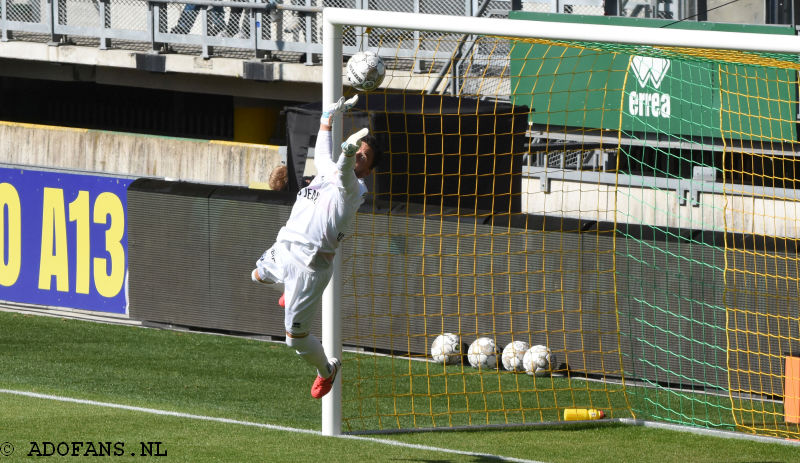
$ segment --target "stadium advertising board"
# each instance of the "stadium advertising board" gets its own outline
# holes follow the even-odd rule
[[[5,168],[0,168],[0,265],[0,300],[39,305],[71,308],[119,314],[126,314],[127,234],[126,217],[127,187],[133,180],[112,177]]]
[[[512,99],[514,103],[532,107],[531,122],[555,128],[564,127],[616,130],[634,133],[663,133],[678,136],[719,138],[726,133],[738,138],[757,140],[773,140],[779,133],[781,138],[795,139],[793,125],[796,96],[794,71],[710,61],[701,56],[691,60],[670,59],[670,50],[656,50],[661,56],[631,53],[637,47],[603,44],[588,44],[584,47],[564,47],[551,43],[516,43],[511,52]],[[643,28],[644,35],[647,28],[695,29],[770,34],[795,34],[791,27],[708,23],[687,21],[679,22],[665,20],[520,12],[509,12],[512,19],[634,26]],[[766,120],[756,115],[755,107],[759,112],[782,116]]]

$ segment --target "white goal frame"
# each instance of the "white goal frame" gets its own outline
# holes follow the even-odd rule
[[[618,43],[632,45],[724,49],[759,52],[800,54],[800,36],[713,31],[641,28],[637,27],[470,17],[337,8],[324,8],[322,16],[323,31],[322,80],[322,103],[324,107],[338,100],[342,93],[342,48],[343,26],[373,27],[433,32],[560,40]],[[342,347],[340,307],[342,288],[341,256],[337,253],[334,263],[333,277],[323,295],[322,306],[322,343],[328,356],[342,357]],[[332,391],[322,399],[322,433],[329,436],[341,434],[342,412],[341,374],[335,381]],[[333,125],[332,146],[338,147],[342,139],[341,115],[337,115]]]

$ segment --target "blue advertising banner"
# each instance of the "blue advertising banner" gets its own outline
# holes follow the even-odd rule
[[[122,314],[127,314],[126,289],[127,263],[127,229],[126,218],[127,188],[133,179],[29,170],[0,168],[0,296],[0,300]]]

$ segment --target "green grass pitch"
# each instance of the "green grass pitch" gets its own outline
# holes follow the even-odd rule
[[[394,434],[370,440],[336,439],[319,435],[186,417],[157,415],[147,412],[0,393],[0,408],[3,418],[0,430],[0,451],[11,445],[15,452],[0,461],[29,461],[34,442],[41,448],[44,442],[123,442],[124,452],[112,461],[142,461],[142,442],[160,442],[162,454],[156,461],[212,462],[279,461],[495,461],[501,457],[552,462],[608,461],[623,462],[697,462],[796,461],[799,449],[795,446],[722,438],[616,424]],[[0,389],[21,391],[306,430],[320,430],[320,404],[308,396],[314,372],[285,345],[234,337],[152,329],[0,312]],[[392,446],[383,441],[464,451],[472,454],[448,453],[431,449]],[[80,461],[73,456],[55,457],[55,461]]]

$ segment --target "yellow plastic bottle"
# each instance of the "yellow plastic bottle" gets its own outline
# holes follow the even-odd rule
[[[601,419],[605,417],[605,413],[601,410],[594,409],[576,408],[566,408],[564,411],[564,421],[594,420]]]

